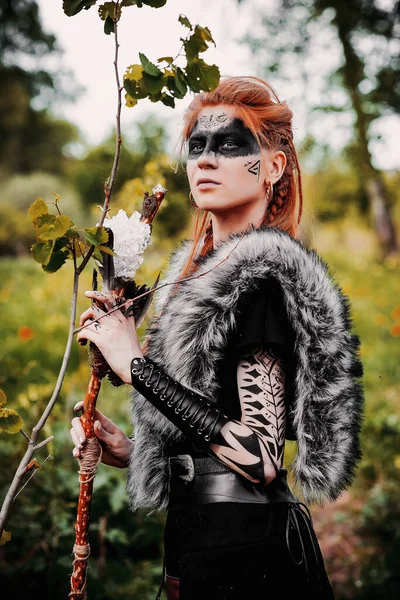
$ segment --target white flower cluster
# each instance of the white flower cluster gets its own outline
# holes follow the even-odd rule
[[[136,211],[129,217],[121,208],[116,215],[110,218],[106,218],[104,222],[104,227],[111,229],[114,235],[114,252],[118,255],[113,257],[115,274],[116,277],[133,278],[138,268],[144,259],[140,256],[151,243],[151,228],[149,224],[144,223],[140,220],[141,214]]]

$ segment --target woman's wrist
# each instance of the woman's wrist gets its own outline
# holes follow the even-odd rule
[[[131,453],[132,452],[134,441],[130,438],[129,437],[127,441],[126,454],[125,452],[123,456],[118,457],[119,459],[119,464],[115,465],[119,468],[126,468],[129,466]]]
[[[145,357],[141,351],[142,350],[136,350],[125,363],[124,366],[124,371],[120,374],[119,375],[122,380],[127,384],[132,385],[132,377],[131,368],[132,362],[135,358],[140,359]]]

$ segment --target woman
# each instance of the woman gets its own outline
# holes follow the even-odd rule
[[[321,503],[336,499],[352,482],[360,454],[359,436],[363,400],[357,338],[352,332],[347,301],[320,258],[295,239],[302,212],[301,176],[292,134],[292,112],[265,81],[250,76],[225,79],[213,92],[196,95],[185,115],[183,144],[187,149],[187,173],[197,218],[192,242],[184,242],[173,255],[165,282],[178,283],[161,288],[156,298],[156,316],[141,349],[133,319],[117,311],[96,322],[105,312],[95,306],[82,313],[78,341],[90,340],[100,349],[113,371],[133,387],[132,419],[135,441],[128,439],[119,428],[97,410],[95,432],[104,449],[102,462],[121,467],[129,465],[128,488],[133,508],[168,509],[164,539],[167,598],[222,600],[265,598],[291,599],[298,596],[322,600],[334,598],[307,506],[289,490],[283,465],[285,438],[297,441],[298,451],[293,466],[293,478],[306,502]],[[74,418],[71,435],[75,444],[74,455],[79,457],[86,440],[78,418]],[[113,298],[101,292],[86,292],[86,296],[112,308]]]

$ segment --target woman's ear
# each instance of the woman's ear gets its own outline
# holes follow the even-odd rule
[[[266,162],[269,176],[268,178],[273,185],[281,178],[284,171],[287,163],[287,159],[285,153],[282,151],[268,151],[268,155],[266,158]]]

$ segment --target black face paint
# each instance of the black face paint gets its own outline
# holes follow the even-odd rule
[[[261,166],[261,162],[262,161],[258,160],[250,165],[248,169],[248,172],[255,175],[257,179],[257,183],[259,181],[260,175]],[[249,164],[247,163],[245,166],[246,166]]]
[[[250,130],[246,127],[241,119],[235,118],[225,124],[209,125],[206,128],[201,121],[197,122],[189,139],[189,147],[188,160],[194,160],[205,154],[212,153],[216,155],[231,158],[252,156],[260,154],[260,149],[257,141]]]

